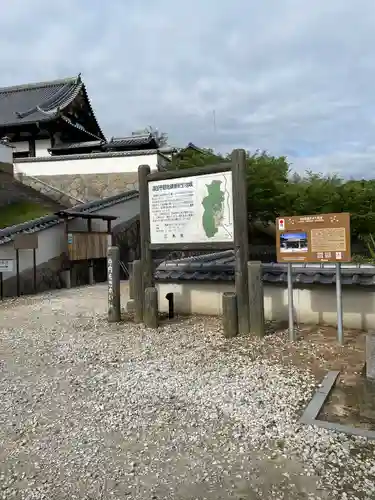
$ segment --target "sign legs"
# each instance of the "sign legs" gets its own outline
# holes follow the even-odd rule
[[[343,322],[343,318],[342,295],[341,271],[341,264],[336,262],[336,290],[337,312],[337,331],[338,341],[340,345],[344,345]]]
[[[289,341],[296,341],[296,335],[294,325],[294,312],[293,289],[293,285],[292,264],[288,262],[287,267],[287,278],[288,300],[288,317]]]

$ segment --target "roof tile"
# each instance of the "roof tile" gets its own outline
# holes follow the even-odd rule
[[[159,281],[212,281],[216,282],[234,281],[234,254],[232,250],[174,260],[164,261],[156,268],[155,279]],[[336,281],[335,266],[331,264],[317,264],[292,264],[293,276],[293,282],[297,285],[333,285]],[[375,266],[367,265],[344,264],[341,271],[342,285],[375,286]],[[280,284],[286,285],[287,281],[287,268],[285,264],[269,263],[271,264],[262,264],[263,270],[263,281],[267,283]]]
[[[63,108],[70,104],[77,95],[83,84],[80,79],[76,77],[53,81],[10,87],[0,88],[0,125],[4,126],[30,122],[50,120],[54,116],[58,108]]]
[[[56,215],[49,215],[41,218],[31,220],[27,222],[8,227],[0,230],[0,245],[5,244],[13,240],[16,235],[22,233],[33,233],[53,226],[59,223],[61,219]],[[90,213],[116,204],[125,201],[138,197],[138,191],[133,190],[131,191],[127,191],[113,196],[98,200],[96,200],[81,204],[70,208],[70,211],[79,212],[85,212]]]

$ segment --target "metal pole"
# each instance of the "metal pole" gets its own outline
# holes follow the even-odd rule
[[[343,323],[343,319],[342,296],[341,272],[341,264],[336,262],[336,290],[337,312],[337,330],[338,342],[342,345],[344,344]]]
[[[288,313],[289,335],[289,341],[295,341],[296,339],[294,325],[294,316],[293,293],[293,289],[292,268],[292,264],[288,262],[287,267],[287,273],[288,295]]]
[[[3,299],[3,274],[4,273],[0,272],[0,297],[2,301]]]

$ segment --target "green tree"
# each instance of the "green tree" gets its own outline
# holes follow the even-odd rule
[[[208,149],[191,147],[188,147],[183,149],[173,157],[173,165],[176,170],[187,169],[195,167],[202,167],[206,165],[211,165],[219,163],[224,161],[224,158],[220,154],[215,154],[212,149]]]
[[[266,224],[275,220],[282,210],[286,202],[285,195],[285,191],[288,180],[289,165],[285,157],[276,157],[271,155],[266,152],[257,152],[253,154],[248,153],[246,158],[247,168],[248,213],[250,221],[258,220]]]
[[[352,180],[346,181],[335,175],[324,175],[311,172],[307,172],[303,175],[292,173],[286,157],[279,157],[273,156],[266,152],[257,152],[253,154],[247,153],[246,157],[247,167],[248,212],[250,221],[260,221],[266,224],[274,221],[276,217],[280,216],[338,212],[349,212],[351,216],[351,223],[352,235],[358,240],[369,241],[371,236],[375,237],[375,180]],[[218,163],[225,161],[230,161],[230,155],[224,156],[217,154],[212,149],[201,149],[194,147],[188,147],[181,151],[174,159],[174,168],[185,169]]]

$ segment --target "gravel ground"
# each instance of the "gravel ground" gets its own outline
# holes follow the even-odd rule
[[[262,345],[269,347],[272,336],[264,341],[237,339],[231,341],[223,340],[219,321],[211,318],[190,318],[167,324],[155,332],[133,324],[108,325],[106,321],[106,286],[98,285],[4,302],[0,307],[0,498],[61,500],[66,499],[244,499],[375,499],[375,446],[367,441],[297,424],[301,409],[311,397],[316,381],[310,371],[276,362],[262,355]]]

